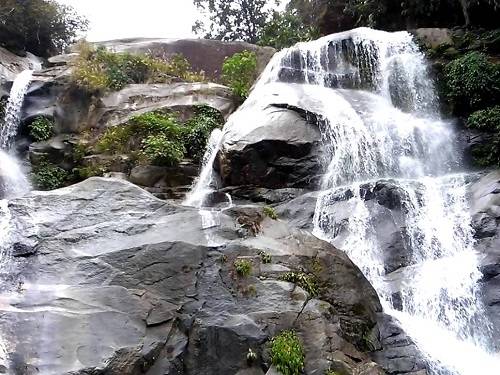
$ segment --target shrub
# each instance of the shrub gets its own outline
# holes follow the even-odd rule
[[[54,130],[54,122],[48,118],[39,116],[29,126],[30,131],[30,135],[34,140],[38,142],[45,141],[51,138],[53,134]]]
[[[243,52],[234,54],[232,57],[227,57],[223,63],[222,72],[223,72],[222,77],[223,82],[230,87],[235,95],[242,99],[247,98],[252,85],[257,77],[257,57],[254,52],[244,51]]]
[[[267,206],[263,208],[263,211],[264,215],[265,215],[273,220],[277,220],[278,218],[278,216],[274,208]]]
[[[302,272],[288,272],[280,277],[280,280],[290,282],[295,284],[299,286],[306,291],[313,297],[318,294],[318,286],[313,276],[309,276]]]
[[[177,140],[173,140],[164,134],[159,134],[157,135],[151,135],[145,138],[142,142],[144,155],[151,164],[159,166],[173,166],[179,163],[183,158],[185,150],[183,145]]]
[[[131,137],[134,135],[134,130],[130,125],[124,124],[126,125],[115,126],[107,128],[103,134],[98,140],[95,146],[96,151],[103,153],[121,153],[126,152],[127,146]]]
[[[234,266],[236,271],[238,275],[242,277],[246,277],[250,275],[252,271],[252,263],[250,260],[244,259],[239,259],[234,262]]]
[[[34,184],[38,189],[45,190],[52,190],[57,189],[64,186],[69,176],[68,172],[61,168],[57,166],[46,161],[42,161],[37,165],[33,167],[32,175],[32,179]]]
[[[207,146],[207,143],[213,130],[217,128],[221,128],[223,126],[224,120],[220,112],[213,108],[206,106],[198,106],[195,110],[195,115],[185,124],[186,128],[186,132],[184,141],[187,153],[188,156],[196,162],[201,162]]]
[[[76,168],[73,172],[75,173],[77,178],[83,180],[93,177],[98,177],[102,176],[106,173],[108,172],[108,166],[106,165],[90,165],[92,166],[87,166]]]
[[[280,334],[271,339],[270,354],[272,363],[282,375],[301,375],[304,365],[304,361],[305,357],[302,345],[297,335],[294,331],[290,330],[281,332]]]
[[[493,134],[486,144],[480,144],[472,146],[472,155],[474,163],[479,166],[484,167],[488,167],[493,166],[500,167],[500,134]]]
[[[476,109],[483,108],[491,103],[500,95],[500,64],[491,63],[485,54],[478,52],[471,52],[463,56],[450,62],[445,68],[445,75],[447,95],[462,112],[468,109]]]
[[[259,254],[261,257],[261,259],[262,263],[267,264],[271,263],[272,261],[272,256],[267,253],[263,251],[260,251]]]
[[[96,48],[85,42],[78,45],[79,56],[73,63],[72,81],[78,86],[90,91],[119,90],[129,84],[169,82],[174,77],[193,82],[206,81],[203,72],[193,72],[189,63],[182,55],[175,55],[168,61],[146,55],[126,53],[114,53],[107,50],[103,47]]]
[[[468,127],[488,132],[500,132],[500,105],[498,105],[493,107],[483,110],[476,111],[469,116],[467,123]]]

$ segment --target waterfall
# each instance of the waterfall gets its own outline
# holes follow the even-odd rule
[[[199,203],[216,179],[212,164],[220,148],[230,148],[235,140],[241,140],[258,125],[265,109],[270,105],[290,105],[315,113],[318,117],[327,156],[324,161],[326,169],[314,217],[314,234],[346,252],[365,274],[377,291],[386,312],[394,316],[419,347],[428,360],[430,374],[436,375],[472,375],[500,373],[500,359],[493,349],[490,323],[485,316],[479,296],[478,282],[480,278],[465,187],[467,176],[461,166],[456,133],[451,124],[441,119],[434,88],[425,58],[407,32],[391,33],[362,28],[328,36],[312,42],[301,43],[277,53],[268,65],[245,103],[229,118],[219,141],[211,145],[211,158],[206,163],[194,195]],[[407,264],[398,270],[388,268],[383,235],[388,229],[381,224],[386,222],[399,228],[401,238],[399,252],[408,251]]]
[[[25,70],[17,76],[13,83],[10,93],[8,102],[5,109],[5,116],[2,127],[0,130],[0,149],[7,150],[11,147],[13,140],[16,136],[19,124],[22,105],[32,77],[33,71],[31,70]]]

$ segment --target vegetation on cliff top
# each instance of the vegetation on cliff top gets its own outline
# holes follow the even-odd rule
[[[175,79],[191,82],[202,82],[206,80],[203,72],[194,72],[186,58],[180,55],[174,55],[168,61],[145,55],[126,53],[113,53],[102,47],[97,47],[82,41],[78,46],[79,56],[73,63],[72,80],[74,84],[91,92],[110,90],[119,90],[128,84],[151,83],[161,83],[170,82]]]

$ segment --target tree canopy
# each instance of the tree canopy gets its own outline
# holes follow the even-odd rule
[[[193,31],[207,38],[228,41],[239,40],[254,43],[258,41],[260,32],[266,23],[271,13],[271,8],[266,0],[194,0],[194,3],[208,19],[204,21],[200,20],[193,26]]]
[[[86,19],[78,15],[72,7],[60,4],[52,0],[1,0],[0,5],[0,45],[16,52],[28,51],[43,57],[60,52],[77,37],[78,33],[87,29],[88,23]]]

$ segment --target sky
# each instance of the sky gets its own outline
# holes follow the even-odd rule
[[[132,37],[150,37],[183,38],[195,37],[191,30],[193,24],[198,17],[198,13],[191,0],[55,0],[60,3],[73,6],[80,14],[86,16],[90,22],[89,29],[85,39],[89,41],[98,41]]]

